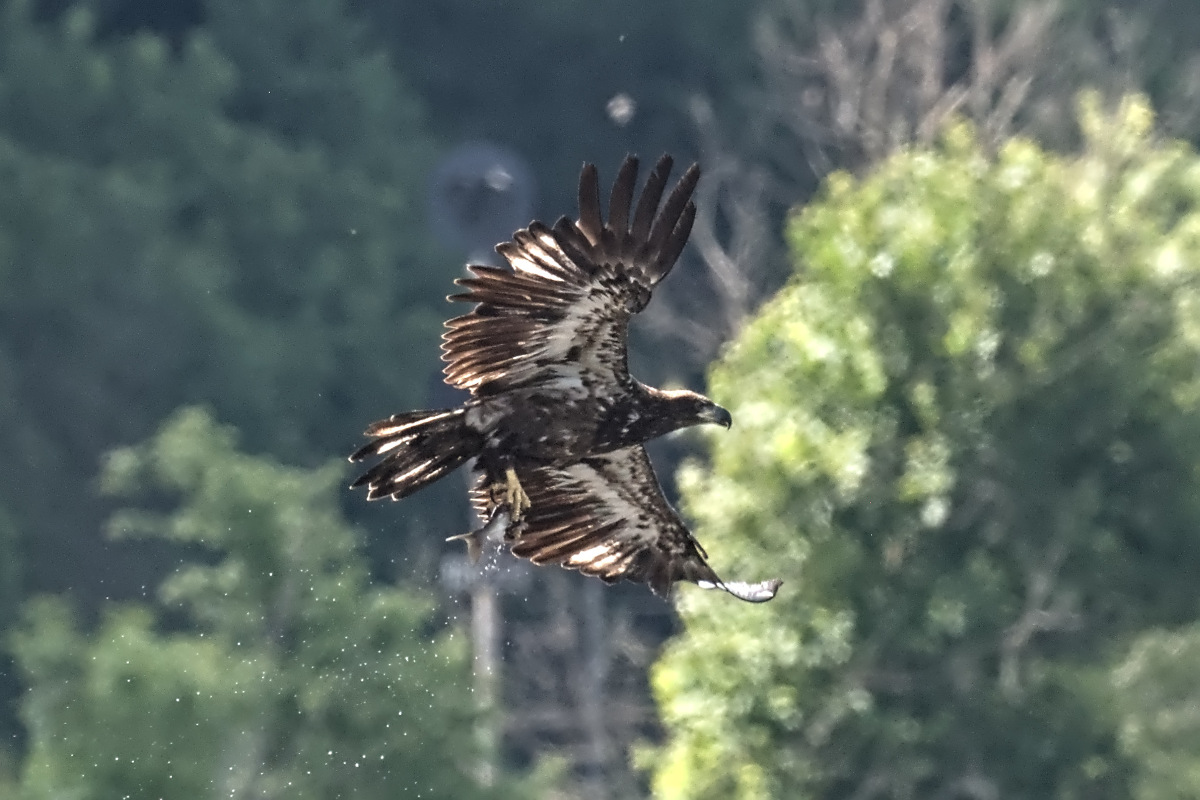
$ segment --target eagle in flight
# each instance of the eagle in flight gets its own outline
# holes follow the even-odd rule
[[[629,156],[621,165],[609,198],[607,223],[602,216],[597,169],[586,164],[579,180],[579,220],[562,219],[552,228],[535,221],[496,248],[512,269],[471,265],[472,277],[455,281],[467,290],[448,299],[475,304],[473,311],[447,321],[442,346],[446,382],[472,395],[460,408],[406,412],[372,424],[365,433],[372,440],[351,455],[349,460],[380,459],[351,485],[368,487],[368,499],[406,497],[474,458],[479,479],[470,496],[487,524],[463,537],[475,556],[486,538],[504,538],[514,554],[539,564],[556,563],[612,583],[624,579],[643,582],[662,597],[680,580],[726,591],[752,603],[773,598],[780,581],[751,584],[721,580],[707,564],[705,552],[663,495],[642,443],[675,430],[704,423],[731,426],[731,414],[704,396],[687,390],[664,391],[642,384],[629,374],[627,359],[628,323],[649,302],[655,286],[667,276],[687,241],[697,211],[691,197],[700,176],[698,165],[690,167],[661,204],[673,160],[665,154],[656,164],[634,206],[639,161]]]

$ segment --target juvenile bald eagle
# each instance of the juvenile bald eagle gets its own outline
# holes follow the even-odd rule
[[[584,570],[612,581],[624,577],[648,582],[655,591],[666,592],[677,579],[724,586],[705,565],[703,553],[664,498],[640,444],[672,431],[705,422],[731,426],[730,413],[703,396],[687,390],[663,391],[642,384],[629,374],[627,362],[628,322],[649,303],[653,289],[670,272],[685,244],[696,214],[690,198],[699,178],[699,166],[689,168],[659,208],[673,161],[667,155],[658,160],[634,208],[638,163],[632,156],[622,163],[610,196],[607,222],[602,218],[597,170],[585,165],[579,182],[579,220],[561,219],[552,229],[536,221],[496,248],[513,269],[471,266],[473,277],[457,280],[467,290],[449,299],[477,304],[471,312],[448,321],[442,349],[447,384],[469,391],[472,397],[460,408],[400,413],[370,425],[365,434],[373,439],[351,456],[351,461],[383,457],[351,485],[368,487],[368,499],[406,497],[474,458],[482,479],[474,498],[490,519],[489,530],[502,527],[516,554],[535,556],[553,520],[555,550],[541,559],[583,569],[602,538],[598,529],[618,538],[604,567]],[[574,519],[586,520],[585,513],[628,517],[623,526],[601,525],[596,516],[572,529],[582,534],[571,545],[558,522],[571,506]]]

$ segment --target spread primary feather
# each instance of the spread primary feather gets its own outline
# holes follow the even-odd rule
[[[628,321],[644,308],[680,256],[696,216],[691,197],[699,178],[699,167],[692,165],[662,201],[673,161],[665,155],[656,164],[634,206],[638,161],[630,156],[622,163],[610,194],[607,223],[601,212],[598,171],[588,164],[580,175],[578,220],[561,219],[552,228],[535,221],[496,248],[511,269],[472,265],[470,277],[455,281],[465,290],[449,299],[474,304],[472,311],[447,321],[442,346],[446,382],[472,395],[461,408],[400,413],[367,428],[368,442],[351,456],[351,461],[379,458],[352,485],[367,487],[368,499],[405,497],[473,459],[480,478],[471,500],[490,522],[500,521],[513,553],[539,563],[556,563],[611,582],[622,579],[641,581],[663,596],[681,579],[757,602],[772,597],[778,584],[725,584],[708,566],[705,553],[663,495],[642,443],[680,428],[705,423],[730,424],[729,413],[701,395],[686,391],[665,392],[642,384],[628,373]]]

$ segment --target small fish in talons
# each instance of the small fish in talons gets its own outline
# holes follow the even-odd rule
[[[502,542],[511,522],[511,516],[506,508],[496,508],[485,524],[478,528],[455,536],[447,537],[446,541],[452,541],[461,540],[466,544],[468,557],[472,564],[477,564],[483,552],[485,545],[490,542],[497,543]]]
[[[749,583],[737,581],[725,581],[715,582],[704,580],[698,581],[697,585],[703,589],[717,589],[722,590],[744,601],[752,603],[762,603],[773,599],[782,583],[781,579],[771,579],[757,583]]]

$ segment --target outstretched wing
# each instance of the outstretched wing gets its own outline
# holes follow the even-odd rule
[[[539,564],[558,564],[613,583],[622,579],[647,583],[657,595],[667,596],[676,581],[692,581],[705,588],[721,588],[749,602],[763,602],[774,597],[780,581],[751,584],[722,581],[708,565],[705,552],[664,497],[644,448],[639,445],[592,457],[562,468],[517,464],[517,475],[532,503],[519,524],[511,528],[508,536],[513,554]],[[481,486],[472,493],[476,507],[487,515],[496,510],[488,492]]]
[[[471,266],[473,277],[456,281],[467,290],[449,299],[479,304],[473,311],[448,321],[442,347],[446,383],[482,396],[544,381],[577,379],[589,386],[621,385],[628,380],[627,331],[629,318],[648,304],[654,287],[668,274],[683,249],[695,218],[695,205],[689,200],[699,178],[699,166],[692,165],[659,208],[673,160],[665,154],[656,164],[634,209],[633,204],[638,168],[637,158],[625,158],[612,189],[607,223],[602,219],[597,169],[587,164],[581,174],[579,192],[580,217],[576,222],[563,218],[552,229],[537,222],[515,233],[513,239],[496,247],[513,269]]]

